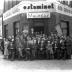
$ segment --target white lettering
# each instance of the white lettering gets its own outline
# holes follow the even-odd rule
[[[61,4],[58,2],[54,5],[56,5],[56,12],[60,13],[65,15],[72,16],[72,8],[69,7],[65,5]]]

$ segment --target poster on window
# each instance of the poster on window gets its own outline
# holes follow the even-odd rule
[[[62,32],[63,30],[63,35],[66,36],[67,36],[67,29],[63,29]]]
[[[57,27],[55,27],[57,32],[58,36],[61,36],[62,35],[62,31],[60,25],[59,24],[55,26]]]
[[[67,28],[67,23],[65,22],[61,22],[61,28]]]

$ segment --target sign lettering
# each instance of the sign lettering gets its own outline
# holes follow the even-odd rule
[[[49,12],[47,13],[27,13],[27,18],[50,18],[50,13]]]
[[[25,13],[27,14],[27,17],[28,18],[49,18],[50,16],[49,12],[47,15],[47,13],[41,13],[44,12],[48,12],[48,11],[51,12],[55,12],[66,15],[71,16],[72,16],[72,8],[71,8],[56,1],[56,2],[40,1],[42,2],[39,3],[38,1],[34,2],[32,2],[22,1],[22,2],[12,8],[3,14],[3,19],[5,20],[16,15],[21,13]],[[32,14],[28,14],[26,13],[30,13]],[[33,13],[30,12],[35,12]],[[38,12],[38,13],[37,14],[37,12]]]
[[[49,9],[54,8],[54,4],[52,3],[49,5],[43,5],[45,4],[38,5],[34,6],[36,5],[30,4],[29,6],[25,6],[22,8],[27,9]]]
[[[56,12],[59,13],[70,16],[72,16],[72,8],[69,7],[65,5],[61,4],[58,2],[54,5],[56,5]]]

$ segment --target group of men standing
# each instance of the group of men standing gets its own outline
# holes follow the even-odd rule
[[[44,34],[33,34],[29,35],[25,32],[21,33],[23,34],[17,34],[17,36],[15,38],[13,37],[10,38],[10,37],[7,39],[3,41],[5,41],[4,44],[4,49],[2,49],[2,51],[4,55],[7,59],[12,59],[12,60],[17,58],[18,59],[30,60],[39,59],[71,59],[72,49],[72,43],[69,37],[64,38],[63,36],[60,37],[55,34],[50,34],[52,35],[48,36]]]

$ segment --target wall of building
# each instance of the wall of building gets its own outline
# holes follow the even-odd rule
[[[4,11],[5,13],[8,9],[8,1],[5,1],[4,4]]]
[[[45,26],[45,33],[48,34],[51,32],[55,32],[56,30],[55,31],[55,27],[57,24],[61,24],[61,21],[64,21],[69,22],[69,32],[71,37],[72,35],[72,17],[62,14],[60,14],[56,12],[51,12],[50,17],[50,18],[41,19],[44,20]],[[29,28],[31,28],[33,24],[33,23],[32,19],[27,19],[26,13],[22,14],[21,14],[8,19],[4,21],[4,25],[7,24],[9,24],[8,28],[9,32],[9,35],[12,35],[10,34],[12,32],[13,35],[13,26],[11,26],[15,23],[13,22],[16,22],[20,21],[20,31],[24,30],[23,29],[24,24],[25,25],[29,25]],[[10,1],[9,1],[5,3],[5,7],[4,12],[11,8],[20,2],[24,0],[12,0]],[[34,0],[29,0],[32,1]],[[10,31],[11,29],[11,32]]]
[[[18,16],[15,16],[4,21],[3,24],[3,30],[4,31],[4,30],[4,26],[8,24],[8,36],[12,35],[11,36],[14,34],[13,24],[16,22],[20,21],[20,15],[16,15]],[[4,32],[2,33],[4,37],[5,36]]]
[[[50,14],[50,18],[44,18],[44,19],[40,19],[40,20],[43,20],[44,23],[44,26],[45,26],[45,34],[50,34],[51,32],[56,32],[56,30],[55,27],[57,24],[61,24],[61,21],[69,22],[69,32],[70,34],[69,35],[72,36],[72,18],[68,16],[57,13],[54,13],[53,12]],[[32,26],[35,25],[33,24],[33,19],[30,18],[30,19],[27,19],[26,13],[15,16],[5,21],[4,21],[4,26],[5,24],[9,24],[9,27],[11,26],[11,28],[8,29],[9,31],[11,31],[11,28],[12,28],[12,31],[13,31],[13,29],[12,26],[11,26],[14,22],[20,22],[20,31],[22,31],[23,30],[23,27],[24,25],[29,25],[29,28],[32,28]],[[11,33],[11,32],[8,32]],[[13,33],[13,32],[12,33]]]
[[[22,1],[19,0],[7,0],[9,1],[4,0],[4,12],[5,12],[16,5]]]
[[[72,17],[69,17],[64,15],[60,15],[60,20],[68,21],[69,23],[69,34],[72,38]]]
[[[72,17],[65,15],[57,13],[55,13],[56,17],[56,24],[61,24],[62,21],[70,23],[69,24],[69,35],[72,36]]]
[[[7,0],[9,1],[4,0],[4,12],[5,12],[11,8],[18,4],[22,1],[28,1],[26,0]],[[44,0],[27,0],[30,1],[46,1]]]
[[[13,29],[13,23],[9,23],[8,26],[8,36],[12,36],[14,34]]]

